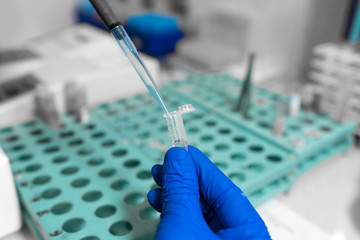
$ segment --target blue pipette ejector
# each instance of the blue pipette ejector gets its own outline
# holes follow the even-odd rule
[[[151,94],[155,99],[161,107],[165,114],[168,114],[168,110],[162,98],[154,80],[146,66],[140,57],[138,53],[136,48],[123,27],[121,23],[117,18],[106,0],[89,0],[93,6],[106,27],[110,31],[117,41],[123,51],[128,58],[143,82]]]

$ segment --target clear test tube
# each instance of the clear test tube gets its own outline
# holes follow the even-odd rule
[[[190,104],[186,104],[188,105],[184,105],[180,106],[178,110],[164,114],[163,115],[167,122],[169,133],[169,138],[171,139],[173,148],[174,147],[180,147],[185,149],[188,150],[188,146],[186,134],[183,122],[182,115],[183,114],[189,113],[195,111],[195,108]]]

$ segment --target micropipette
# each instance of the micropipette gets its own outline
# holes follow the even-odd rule
[[[130,61],[132,65],[151,94],[155,99],[161,107],[165,114],[169,113],[167,108],[159,92],[155,82],[149,71],[139,55],[136,48],[131,40],[120,22],[117,18],[106,0],[90,0],[90,2],[107,28],[115,38],[118,43],[123,51]]]

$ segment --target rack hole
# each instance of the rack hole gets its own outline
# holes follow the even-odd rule
[[[153,209],[154,208],[148,207],[149,208],[142,209],[139,214],[141,219],[151,221],[159,219],[160,215],[160,213]]]
[[[113,168],[108,168],[100,170],[98,174],[100,177],[107,178],[113,176],[116,172],[117,171]]]
[[[86,236],[86,237],[79,239],[82,240],[101,240],[97,237],[95,236]]]
[[[63,224],[62,229],[66,232],[70,233],[74,233],[79,231],[83,229],[84,228],[86,223],[84,219],[80,218],[74,218],[69,220],[68,220]]]
[[[87,163],[88,163],[88,165],[92,166],[96,166],[101,165],[104,161],[104,159],[102,158],[97,157],[99,158],[93,158],[89,159]]]
[[[205,142],[208,142],[213,140],[215,138],[211,135],[205,135],[201,137],[201,140]]]
[[[0,133],[9,133],[13,130],[12,127],[6,127],[8,128],[4,128],[0,129]]]
[[[71,146],[78,146],[82,144],[83,144],[83,140],[81,139],[76,139],[72,140],[68,143],[70,147]]]
[[[36,121],[29,121],[27,122],[26,122],[22,125],[25,127],[32,127],[36,125]]]
[[[214,162],[215,165],[220,169],[225,170],[227,168],[227,164],[223,162]]]
[[[249,150],[253,152],[258,152],[256,153],[261,152],[263,151],[263,147],[259,145],[253,145],[249,147]]]
[[[94,132],[96,133],[92,134],[92,138],[99,139],[97,138],[101,138],[105,136],[105,132],[100,131],[98,132]]]
[[[233,138],[233,141],[237,143],[242,143],[246,142],[246,138],[241,136],[237,136]]]
[[[42,191],[41,197],[45,199],[52,199],[60,195],[61,194],[61,190],[58,188],[51,188],[49,189],[48,189],[43,192]]]
[[[55,214],[56,215],[61,215],[67,213],[72,209],[73,205],[69,202],[61,202],[63,203],[59,203],[55,205],[51,208],[51,213]]]
[[[34,172],[40,170],[42,166],[41,164],[34,164],[27,166],[25,169],[25,171],[30,172]]]
[[[123,149],[116,149],[118,150],[113,151],[112,155],[115,157],[123,157],[123,156],[127,155],[127,150]]]
[[[245,180],[245,175],[241,173],[232,173],[228,175],[230,176],[229,177],[232,181],[237,182],[241,182]]]
[[[136,205],[143,203],[145,201],[145,197],[140,193],[130,193],[132,194],[128,194],[124,199],[124,200],[127,204]]]
[[[321,126],[320,129],[322,132],[330,132],[332,129],[330,127],[326,126]]]
[[[41,175],[43,176],[39,176],[33,179],[32,182],[35,185],[42,185],[48,183],[51,179],[51,177],[47,175]]]
[[[270,128],[271,127],[270,124],[269,124],[265,122],[259,122],[258,125],[262,128]]]
[[[17,145],[13,147],[12,146],[12,151],[20,151],[24,149],[25,149],[25,145],[19,144],[21,145]]]
[[[200,131],[201,130],[197,127],[191,127],[187,129],[189,133],[196,133]]]
[[[72,137],[74,134],[74,132],[70,130],[66,130],[68,131],[64,131],[60,133],[59,134],[60,138],[65,138]]]
[[[24,154],[23,154],[19,156],[18,160],[22,162],[24,162],[28,161],[33,158],[33,155],[28,153]]]
[[[86,130],[92,130],[97,126],[93,123],[88,123],[84,125],[83,129]]]
[[[46,144],[51,142],[51,139],[48,137],[42,137],[44,138],[40,138],[37,142],[39,144]]]
[[[30,135],[35,136],[37,136],[43,134],[43,130],[39,129],[37,129],[32,131],[31,130]]]
[[[92,191],[85,193],[82,197],[83,200],[87,202],[93,202],[98,200],[102,197],[102,193],[99,191]]]
[[[71,186],[75,188],[80,188],[84,187],[90,183],[90,180],[87,178],[78,178],[71,182]]]
[[[90,147],[84,147],[86,148],[82,148],[78,150],[78,154],[84,156],[92,154],[94,151],[94,149]]]
[[[100,144],[104,147],[110,147],[115,145],[116,143],[116,141],[112,140],[107,140],[101,143],[103,144]]]
[[[243,154],[239,153],[235,153],[231,155],[231,159],[235,161],[244,161],[246,158],[247,157]]]
[[[219,131],[220,134],[227,135],[231,133],[231,130],[226,128],[222,128],[223,129],[219,129],[218,133]]]
[[[18,136],[14,135],[12,136],[11,136],[5,139],[6,142],[14,142],[18,140],[20,138]]]
[[[137,175],[138,178],[143,179],[148,179],[152,177],[150,176],[152,176],[150,171],[146,170],[142,170],[144,171],[140,171]]]
[[[121,180],[117,180],[111,183],[110,187],[114,190],[118,191],[126,189],[129,185],[129,182],[125,180],[119,179]]]
[[[140,161],[136,159],[132,159],[127,161],[124,163],[124,165],[125,167],[132,168],[136,167],[140,165]]]
[[[60,148],[59,146],[51,146],[47,148],[44,150],[44,152],[49,154],[57,152],[61,149]]]
[[[60,156],[56,157],[51,161],[56,164],[60,164],[65,162],[68,161],[68,157],[64,156]]]
[[[253,170],[257,172],[262,172],[264,170],[264,166],[260,164],[249,164],[247,167],[248,169]]]
[[[282,159],[282,157],[278,155],[270,155],[266,157],[268,158],[267,159],[272,162],[280,162]]]
[[[75,166],[69,166],[71,167],[67,167],[61,170],[61,173],[64,175],[71,175],[76,173],[77,171],[78,173],[79,168]]]
[[[216,121],[212,120],[209,120],[205,122],[205,125],[211,127],[216,125]]]
[[[95,210],[95,215],[100,218],[106,218],[112,216],[116,212],[116,208],[112,205],[105,205],[100,207]]]
[[[219,151],[225,151],[229,149],[229,146],[226,144],[217,144],[216,146],[215,144],[215,149]]]
[[[113,223],[110,227],[109,230],[109,231],[112,235],[117,236],[123,236],[127,234],[132,231],[132,225],[127,221],[124,220]]]

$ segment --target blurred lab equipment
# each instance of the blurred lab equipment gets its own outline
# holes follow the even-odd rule
[[[255,55],[254,54],[250,54],[249,59],[247,75],[246,76],[243,84],[241,90],[236,108],[244,118],[248,118],[249,117],[248,113],[251,106],[251,77]]]
[[[8,126],[30,120],[35,118],[34,89],[39,85],[45,85],[55,95],[56,105],[60,112],[66,112],[65,99],[63,99],[66,84],[70,79],[77,82],[85,87],[89,106],[94,106],[108,101],[112,99],[119,99],[143,92],[147,89],[138,80],[136,72],[131,69],[131,65],[125,56],[117,56],[113,53],[120,50],[109,34],[104,31],[87,24],[80,24],[27,41],[12,48],[0,49],[0,55],[4,61],[0,66],[0,83],[1,89],[0,112],[1,118],[0,127]],[[142,56],[152,74],[157,77],[160,71],[159,62],[147,56]],[[31,52],[32,58],[17,57],[16,61],[12,54],[23,51]]]

